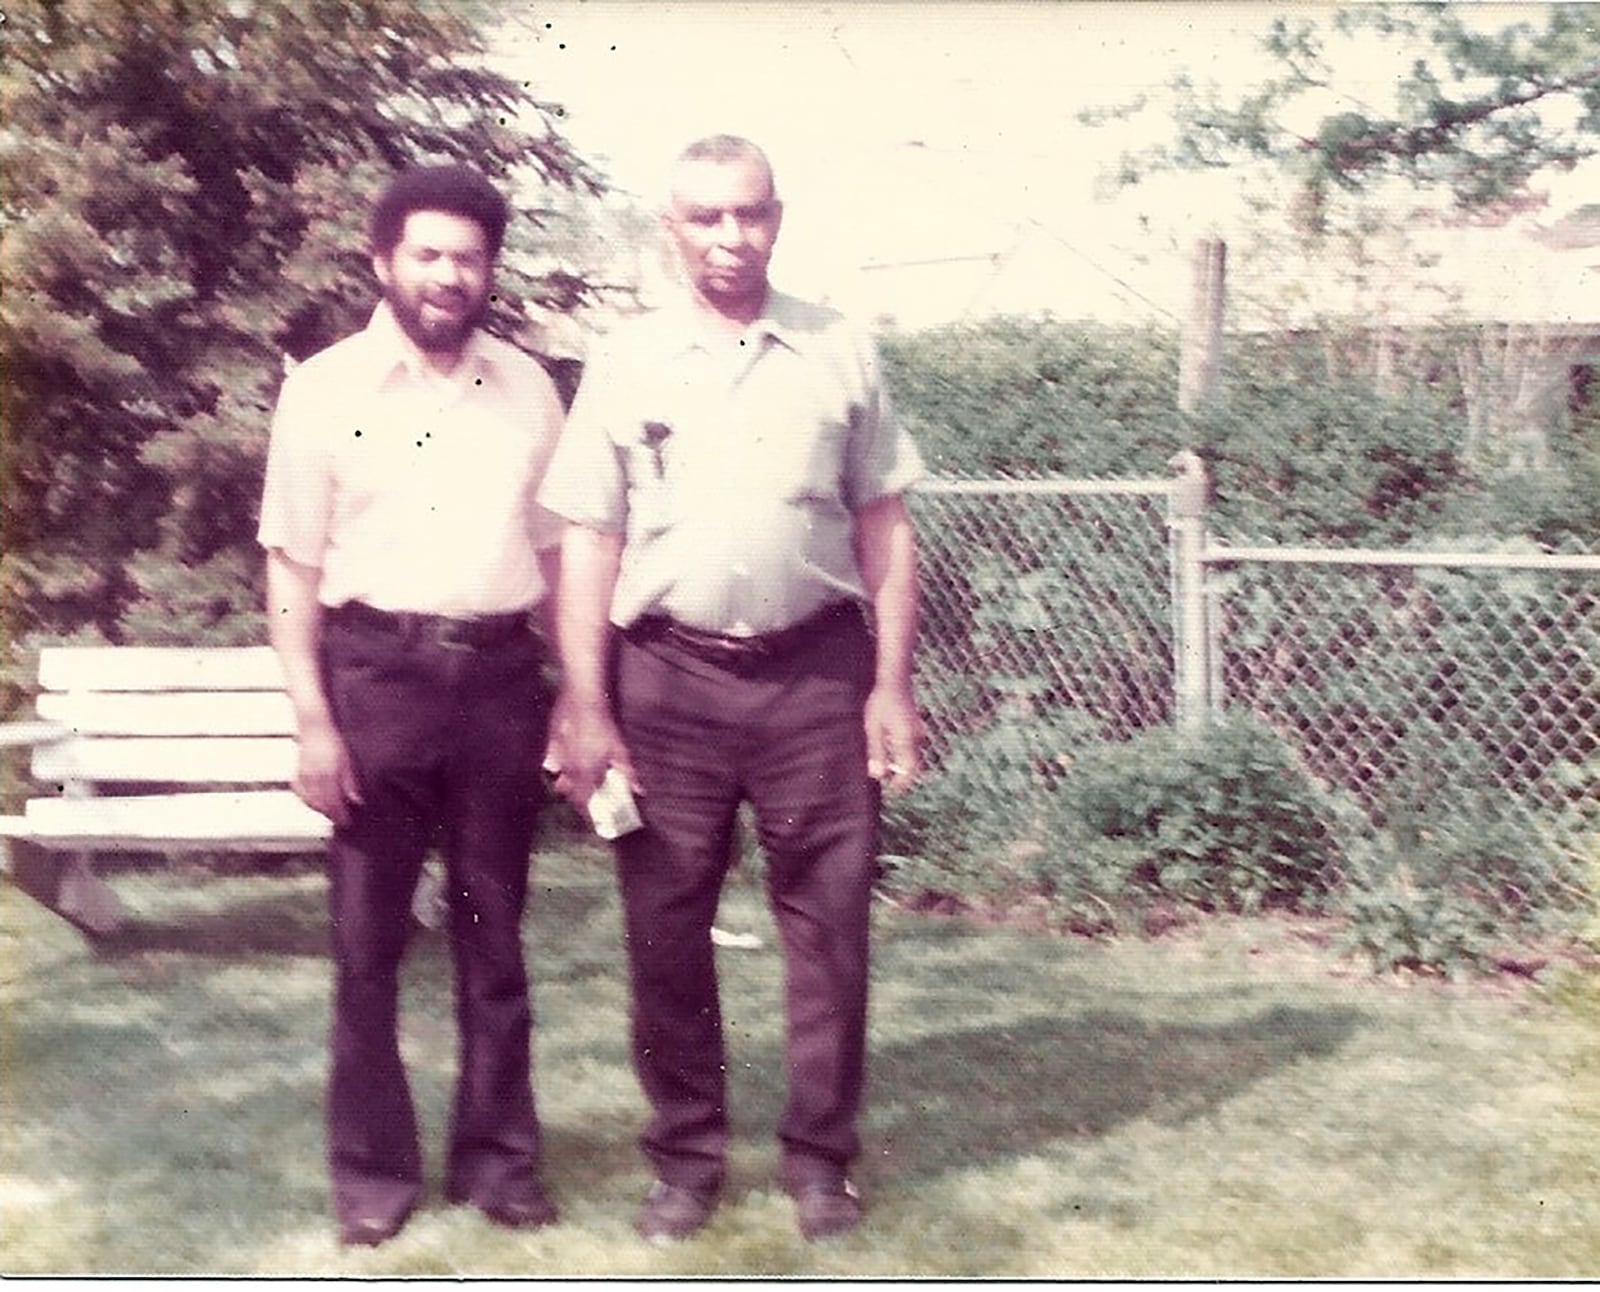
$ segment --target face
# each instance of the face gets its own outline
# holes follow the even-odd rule
[[[663,219],[695,291],[716,309],[732,309],[764,301],[767,285],[767,269],[781,224],[782,208],[775,196],[771,174],[758,159],[746,158],[723,162],[701,160],[682,163],[675,174],[671,200]]]
[[[491,281],[491,268],[488,238],[482,227],[470,218],[443,211],[413,211],[407,218],[399,241],[391,253],[374,255],[373,266],[399,325],[423,352],[436,354],[459,352],[487,312]]]

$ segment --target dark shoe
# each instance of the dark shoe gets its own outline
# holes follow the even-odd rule
[[[494,1224],[511,1229],[537,1229],[556,1223],[559,1216],[558,1208],[552,1200],[541,1191],[524,1200],[512,1202],[480,1205],[480,1210]]]
[[[708,1221],[718,1205],[716,1196],[676,1186],[657,1179],[653,1184],[640,1209],[635,1225],[637,1231],[648,1241],[660,1245],[685,1239],[700,1230]]]
[[[340,1226],[339,1241],[343,1247],[376,1247],[394,1237],[404,1226],[409,1216],[408,1212],[396,1218],[374,1217],[359,1217],[342,1221]]]
[[[535,1229],[554,1224],[559,1218],[558,1206],[540,1189],[536,1188],[524,1198],[510,1201],[478,1202],[464,1192],[453,1189],[446,1190],[446,1200],[454,1205],[471,1204],[477,1206],[481,1213],[493,1223],[502,1227],[516,1229]]]
[[[847,1179],[841,1178],[835,1181],[812,1182],[793,1191],[798,1226],[801,1234],[809,1242],[843,1235],[856,1228],[862,1218],[862,1205],[858,1189]]]

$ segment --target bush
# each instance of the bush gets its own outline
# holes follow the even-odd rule
[[[1353,841],[1348,888],[1341,907],[1348,920],[1347,945],[1368,955],[1378,971],[1406,968],[1454,977],[1469,970],[1493,968],[1515,948],[1555,937],[1584,936],[1584,920],[1595,918],[1600,876],[1592,848],[1600,837],[1588,794],[1561,808],[1471,786],[1434,786],[1425,799],[1407,794],[1405,781],[1396,786],[1381,814],[1382,826]]]
[[[935,774],[904,796],[886,799],[883,816],[885,889],[906,898],[949,897],[963,900],[988,899],[1014,893],[1027,879],[1026,859],[1048,844],[1051,799],[1079,750],[1095,741],[1095,721],[1077,709],[1049,708],[1037,713],[1026,694],[1014,694],[991,724],[956,743]]]
[[[933,894],[968,900],[992,900],[999,895],[1047,897],[1063,924],[1087,931],[1112,931],[1144,918],[1155,907],[1202,911],[1323,910],[1339,876],[1340,851],[1332,824],[1337,810],[1303,774],[1278,736],[1251,719],[1231,717],[1191,736],[1163,727],[1119,744],[1095,741],[1087,715],[1063,711],[1032,719],[1014,713],[966,745],[949,771],[889,810],[885,887],[904,897],[924,899]]]
[[[1440,395],[1425,389],[1408,390],[1403,398],[1385,397],[1364,380],[1334,377],[1302,371],[1275,346],[1239,344],[1229,356],[1230,372],[1225,398],[1205,407],[1194,421],[1199,451],[1209,462],[1216,498],[1211,524],[1235,542],[1263,541],[1381,546],[1398,545],[1438,529],[1448,505],[1475,485],[1460,453],[1461,421]]]
[[[1166,460],[1186,442],[1183,421],[1176,407],[1177,337],[1155,329],[1123,329],[1042,319],[997,318],[886,338],[882,346],[885,375],[899,412],[916,439],[932,471],[965,478],[1001,475],[1096,477],[1166,473]]]
[[[1569,929],[1600,883],[1575,860],[1597,856],[1593,776],[1574,789],[1562,779],[1596,756],[1592,599],[1577,575],[1552,578],[1517,571],[1383,570],[1357,577],[1281,566],[1214,571],[1230,702],[1272,719],[1296,752],[1259,726],[1221,722],[1194,744],[1162,729],[1172,716],[1164,578],[1135,545],[1149,535],[1096,500],[1004,501],[976,520],[931,494],[919,502],[927,583],[926,697],[939,702],[934,751],[944,774],[889,811],[884,888],[902,896],[983,903],[1043,899],[1067,926],[1113,930],[1152,911],[1293,909],[1349,916],[1353,939],[1381,965],[1460,966],[1492,960],[1495,941]],[[1173,449],[1194,446],[1209,462],[1215,493],[1208,524],[1230,542],[1517,551],[1549,547],[1588,552],[1600,538],[1593,404],[1550,438],[1547,470],[1513,473],[1469,449],[1469,415],[1446,352],[1418,358],[1402,394],[1380,393],[1364,363],[1333,363],[1326,336],[1230,337],[1223,397],[1187,418],[1175,410],[1176,339],[1167,335],[1002,318],[888,341],[884,359],[892,391],[935,471],[951,475],[1118,477],[1163,474]]]
[[[1397,865],[1377,883],[1351,892],[1346,908],[1348,922],[1344,945],[1369,957],[1375,972],[1391,972],[1400,968],[1457,978],[1468,970],[1489,970],[1494,960],[1489,950],[1496,938],[1496,926],[1485,910],[1452,894],[1428,891],[1423,880],[1407,866]]]
[[[1088,752],[1063,782],[1056,804],[1058,823],[1088,846],[1082,865],[1092,868],[1102,853],[1121,860],[1131,844],[1142,855],[1130,878],[1139,890],[1210,912],[1253,913],[1268,909],[1323,910],[1338,877],[1339,848],[1331,826],[1334,810],[1297,765],[1278,735],[1249,717],[1228,717],[1193,735],[1165,727],[1123,744],[1105,745]]]
[[[1087,934],[1155,931],[1200,913],[1285,911],[1340,919],[1344,946],[1369,958],[1375,971],[1409,970],[1453,977],[1474,970],[1493,971],[1548,938],[1600,936],[1600,867],[1592,848],[1600,833],[1585,791],[1562,813],[1546,802],[1511,802],[1474,784],[1441,787],[1431,776],[1397,781],[1372,825],[1367,810],[1318,786],[1275,732],[1248,716],[1229,716],[1192,735],[1164,727],[1124,742],[1101,741],[1089,716],[1071,709],[1031,713],[1021,696],[998,721],[959,747],[946,771],[886,808],[882,890],[895,899],[923,909],[1044,909],[1055,927]]]
[[[1467,456],[1468,415],[1447,342],[1417,361],[1417,376],[1395,395],[1378,391],[1366,366],[1329,363],[1328,334],[1229,337],[1222,397],[1191,418],[1177,410],[1178,337],[1169,331],[1003,317],[885,338],[882,347],[886,378],[902,416],[935,472],[959,477],[1026,476],[1114,477],[1165,474],[1173,452],[1194,447],[1207,459],[1217,488],[1213,526],[1239,544],[1250,540],[1390,546],[1431,536],[1520,535],[1565,550],[1590,551],[1600,539],[1600,453],[1594,444],[1600,405],[1590,402],[1548,437],[1549,468],[1537,472],[1505,471]]]

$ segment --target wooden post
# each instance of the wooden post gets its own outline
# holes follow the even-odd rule
[[[1203,729],[1211,715],[1217,672],[1208,614],[1206,571],[1201,556],[1205,543],[1207,479],[1201,458],[1190,450],[1176,455],[1169,464],[1180,473],[1170,498],[1169,507],[1175,641],[1175,715],[1179,728],[1191,733]],[[1225,302],[1226,244],[1219,238],[1198,239],[1194,249],[1191,303],[1181,341],[1178,403],[1181,411],[1189,414],[1218,393]]]
[[[1216,393],[1220,371],[1223,324],[1225,313],[1226,245],[1220,238],[1198,240],[1194,250],[1191,304],[1185,323],[1181,346],[1178,401],[1181,411],[1192,412],[1205,400]]]
[[[1202,557],[1206,539],[1207,476],[1201,457],[1187,449],[1174,456],[1168,464],[1179,474],[1168,497],[1174,634],[1175,712],[1178,727],[1191,733],[1204,728],[1211,714],[1215,671],[1211,658],[1212,641],[1208,616],[1206,572]]]

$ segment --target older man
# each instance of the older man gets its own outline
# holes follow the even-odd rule
[[[711,932],[740,802],[752,803],[767,858],[766,881],[786,960],[788,1102],[779,1124],[781,1175],[807,1239],[842,1233],[857,1225],[862,1204],[846,1170],[858,1154],[867,1010],[869,902],[877,844],[880,782],[905,782],[918,771],[922,731],[910,680],[917,606],[915,542],[900,495],[922,473],[917,451],[892,418],[872,346],[833,311],[772,290],[767,271],[783,216],[768,159],[748,140],[719,135],[693,144],[678,158],[664,224],[688,279],[681,301],[623,327],[588,370],[540,499],[566,519],[558,638],[566,677],[553,750],[563,792],[584,803],[608,766],[618,766],[639,791],[644,827],[617,843],[633,989],[635,1066],[654,1113],[641,1143],[657,1174],[637,1221],[645,1237],[666,1242],[695,1232],[711,1217],[726,1179],[725,1057]]]
[[[283,386],[274,422],[259,534],[267,553],[271,628],[299,725],[298,794],[335,823],[329,857],[335,984],[327,1116],[334,1207],[344,1244],[377,1245],[398,1231],[421,1196],[418,1128],[397,1041],[398,973],[408,936],[410,904],[427,847],[438,839],[446,861],[459,1033],[458,1074],[446,1171],[446,1194],[506,1226],[535,1227],[556,1219],[540,1180],[540,1133],[531,1081],[531,1011],[520,936],[550,699],[543,676],[544,652],[529,619],[553,585],[559,525],[536,505],[535,495],[563,416],[554,386],[535,360],[481,330],[509,208],[478,172],[448,165],[402,173],[377,202],[371,221],[372,266],[385,297],[366,328],[295,368]]]

